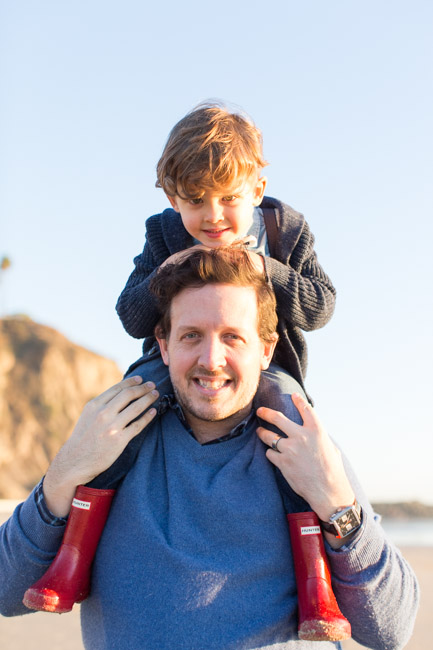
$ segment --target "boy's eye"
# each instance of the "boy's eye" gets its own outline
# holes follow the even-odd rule
[[[204,202],[202,198],[194,198],[189,200],[192,205],[198,205]]]
[[[227,202],[231,202],[235,200],[237,197],[234,195],[228,195],[224,197],[223,196],[223,201]]]

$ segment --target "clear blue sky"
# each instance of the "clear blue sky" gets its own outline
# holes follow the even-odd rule
[[[419,499],[433,504],[432,458],[433,266],[433,127],[433,6],[430,0],[361,2],[311,0],[303,3],[289,0],[204,2],[196,0],[158,3],[102,0],[65,2],[25,0],[0,4],[0,160],[1,255],[9,255],[13,264],[0,285],[1,313],[26,313],[36,320],[56,328],[75,342],[116,360],[123,370],[140,354],[140,344],[125,333],[113,308],[144,242],[145,219],[168,205],[161,191],[154,188],[155,166],[170,128],[194,105],[205,98],[220,98],[245,108],[263,131],[269,178],[268,192],[303,212],[315,234],[319,259],[339,290],[335,318],[323,330],[307,335],[310,357],[307,385],[328,430],[348,453],[371,499]]]

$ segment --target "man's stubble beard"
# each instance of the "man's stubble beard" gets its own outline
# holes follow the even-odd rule
[[[217,414],[213,415],[201,412],[199,407],[195,407],[192,400],[184,399],[176,387],[172,381],[172,383],[175,397],[183,412],[187,419],[188,413],[200,421],[207,422],[225,422],[231,418],[251,404],[256,393],[260,382],[261,374],[259,373],[256,382],[254,391],[247,395],[242,399],[240,399],[234,411],[227,413],[222,416]]]

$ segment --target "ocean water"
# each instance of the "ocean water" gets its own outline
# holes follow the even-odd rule
[[[399,547],[410,546],[420,547],[433,546],[433,519],[417,519],[403,520],[387,519],[383,518],[381,524],[391,541]]]

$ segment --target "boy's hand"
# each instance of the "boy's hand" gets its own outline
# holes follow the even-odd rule
[[[44,479],[43,489],[48,508],[55,516],[64,516],[68,514],[75,490],[78,485],[87,483],[111,466],[123,451],[131,439],[142,431],[156,415],[155,409],[148,409],[159,395],[152,382],[142,383],[141,377],[134,376],[120,382],[89,402],[85,407],[71,435],[53,460]]]
[[[263,257],[255,252],[246,248],[246,251],[249,256],[250,260],[254,266],[257,271],[262,274],[265,273],[265,266]],[[257,241],[256,236],[248,235],[240,239],[233,241],[231,245],[235,247],[247,247],[251,245],[257,246]]]
[[[279,469],[294,491],[305,499],[321,520],[326,521],[339,507],[351,505],[354,501],[355,495],[346,474],[340,452],[325,431],[313,409],[299,394],[293,394],[292,399],[303,420],[303,426],[296,424],[281,413],[268,408],[262,407],[257,410],[257,416],[276,426],[287,435],[278,442],[278,450],[268,449],[266,453],[269,460]],[[278,440],[278,435],[259,426],[257,433],[261,440],[271,448],[273,441]]]
[[[253,251],[247,250],[251,263],[252,262],[258,273],[263,274],[265,273],[265,266],[263,257]]]

